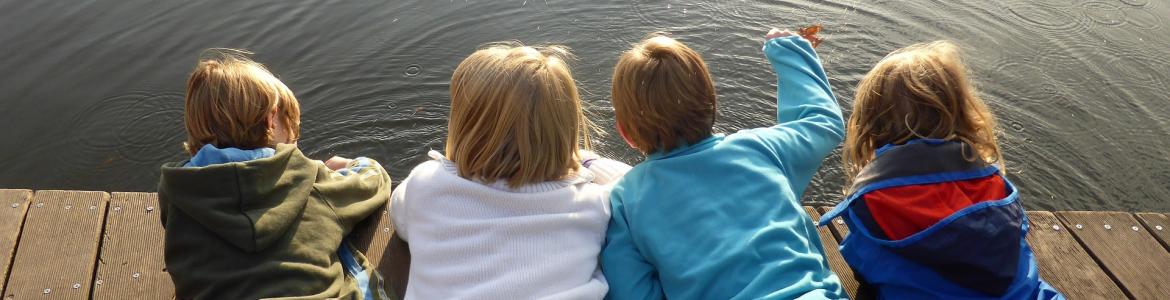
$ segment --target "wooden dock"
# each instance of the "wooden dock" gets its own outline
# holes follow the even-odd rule
[[[163,261],[163,229],[160,222],[157,195],[153,193],[118,193],[71,191],[0,190],[0,288],[4,299],[173,299],[173,287]],[[1084,212],[1028,212],[1031,229],[1028,239],[1039,261],[1041,276],[1071,299],[1170,299],[1170,215],[1158,213]],[[409,258],[405,243],[396,238],[387,213],[370,219],[355,233],[358,246],[385,277],[387,290],[400,295],[405,289]],[[820,228],[819,233],[832,267],[841,278],[850,296],[856,299],[870,299],[873,295],[848,267],[837,250],[837,245],[849,230],[835,219],[831,226]],[[806,207],[806,211],[815,219],[829,208]]]

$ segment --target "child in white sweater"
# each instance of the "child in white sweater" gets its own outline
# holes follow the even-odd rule
[[[451,108],[445,154],[432,150],[430,160],[419,165],[392,193],[391,214],[399,236],[408,243],[412,255],[406,299],[602,299],[609,288],[599,268],[598,256],[604,241],[610,214],[608,201],[611,185],[631,167],[621,162],[602,158],[580,147],[588,148],[590,122],[585,118],[575,83],[564,60],[569,54],[565,48],[554,46],[537,48],[515,45],[494,45],[475,52],[457,67],[451,81]]]

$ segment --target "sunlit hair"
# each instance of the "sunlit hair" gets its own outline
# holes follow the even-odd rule
[[[716,117],[716,97],[714,85],[707,66],[699,54],[684,44],[661,33],[656,33],[634,45],[630,50],[622,54],[614,70],[612,80],[612,101],[619,129],[630,144],[645,154],[672,150],[684,143],[692,144],[710,136]]]
[[[977,152],[968,154],[968,160],[981,159],[989,163],[1002,164],[1002,155],[996,141],[996,120],[969,80],[957,46],[947,40],[913,45],[896,51],[883,59],[860,81],[853,105],[853,111],[848,122],[843,150],[843,161],[850,182],[868,164],[874,159],[876,149],[887,144],[901,144],[916,138],[926,138],[965,142]]]
[[[567,62],[572,57],[567,48],[562,46],[529,47],[514,43],[495,43],[475,52],[458,65],[452,77],[450,87],[451,107],[445,156],[456,164],[460,177],[485,181],[506,180],[510,187],[565,178],[578,170],[580,165],[577,149],[590,149],[590,121],[585,117],[577,88]]]
[[[245,51],[229,49],[211,49],[204,54],[188,79],[185,100],[185,121],[188,138],[184,145],[186,151],[193,155],[207,143],[220,148],[229,147],[249,149],[273,146],[277,143],[284,143],[290,141],[274,141],[273,133],[268,126],[269,112],[276,110],[281,125],[287,127],[290,140],[295,141],[300,133],[300,111],[298,102],[293,93],[262,65],[249,59]]]

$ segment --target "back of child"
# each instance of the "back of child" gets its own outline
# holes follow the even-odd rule
[[[390,194],[390,178],[375,161],[362,158],[350,162],[342,172],[333,172],[320,161],[308,159],[297,149],[295,142],[299,135],[299,105],[293,93],[262,66],[248,59],[239,52],[224,50],[200,61],[188,81],[184,114],[188,137],[184,147],[192,157],[188,161],[164,164],[159,185],[159,198],[165,235],[165,263],[174,283],[177,299],[386,299],[380,280],[361,253],[353,250],[343,239],[357,223],[385,206]]]
[[[880,298],[893,299],[1051,299],[1064,297],[1038,277],[1036,264],[1026,240],[1027,221],[1015,187],[1004,177],[1002,155],[995,136],[996,121],[988,106],[981,100],[968,80],[956,46],[947,41],[910,46],[888,55],[863,78],[858,87],[843,153],[849,184],[846,199],[821,219],[822,226],[835,216],[843,216],[851,230],[841,247],[845,259],[878,293]]]
[[[715,89],[707,68],[700,55],[672,37],[656,36],[643,41],[622,55],[614,70],[612,98],[619,130],[630,145],[647,154],[645,161],[635,166],[614,188],[611,198],[613,216],[602,257],[603,269],[611,287],[610,299],[837,299],[846,297],[835,274],[829,268],[811,218],[802,208],[800,198],[822,161],[843,139],[843,121],[820,61],[807,40],[786,33],[770,35],[762,50],[779,77],[777,125],[725,135],[712,133],[716,112]]]
[[[399,236],[409,244],[411,259],[406,299],[602,299],[608,286],[598,267],[598,255],[604,240],[609,214],[607,201],[611,182],[628,170],[629,166],[578,149],[588,147],[590,123],[584,116],[578,91],[565,60],[569,54],[562,46],[532,47],[500,43],[480,50],[467,57],[456,69],[450,83],[451,103],[445,153],[430,151],[430,160],[417,166],[392,194],[391,215]]]

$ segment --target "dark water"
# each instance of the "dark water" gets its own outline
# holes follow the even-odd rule
[[[667,30],[704,54],[714,73],[721,103],[718,132],[770,125],[774,117],[774,77],[760,53],[761,37],[768,28],[824,23],[828,41],[819,49],[839,99],[848,107],[857,81],[884,53],[915,42],[952,38],[967,50],[976,81],[1002,122],[1002,141],[1013,180],[1021,187],[1028,208],[1170,211],[1170,2],[1163,0],[830,1],[569,1],[561,0],[461,1],[297,1],[61,0],[27,1],[0,0],[0,188],[153,191],[161,162],[183,160],[182,94],[186,77],[201,50],[217,46],[250,49],[298,94],[303,108],[303,150],[312,157],[368,155],[385,163],[396,178],[403,178],[429,148],[442,149],[448,105],[447,81],[457,63],[482,43],[504,40],[569,45],[579,57],[574,69],[596,122],[612,129],[608,78],[618,53],[650,31]],[[838,157],[830,158],[805,197],[806,202],[836,202],[842,181]],[[639,159],[614,133],[600,138],[600,152],[634,164]]]

